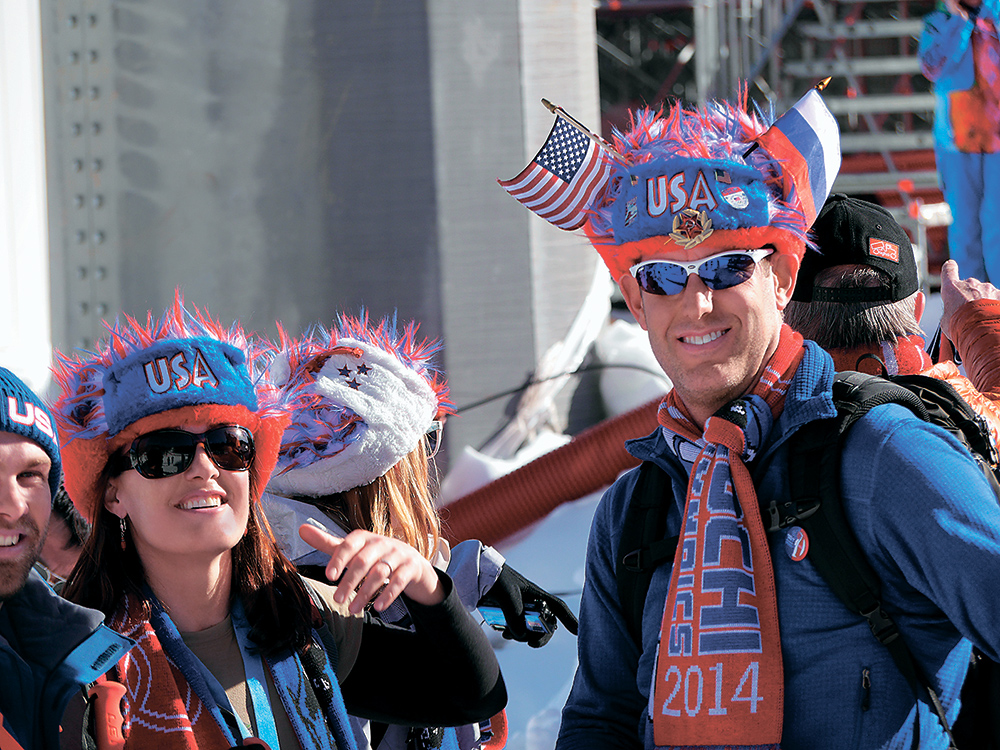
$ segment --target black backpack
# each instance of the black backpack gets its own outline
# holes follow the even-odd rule
[[[974,648],[972,663],[962,691],[962,709],[952,728],[948,726],[941,703],[903,641],[893,620],[881,609],[880,582],[866,560],[844,514],[840,499],[840,461],[842,442],[849,428],[873,407],[891,402],[904,405],[918,416],[951,432],[969,449],[1000,499],[997,471],[998,457],[985,422],[946,381],[919,375],[884,378],[856,372],[838,372],[832,388],[838,416],[804,425],[789,442],[790,500],[761,508],[768,532],[794,525],[804,528],[810,540],[808,557],[832,590],[852,611],[865,617],[874,635],[887,649],[916,694],[925,694],[951,739],[953,749],[1000,750],[1000,667]],[[636,643],[641,643],[641,620],[646,595],[654,569],[673,559],[678,537],[664,538],[670,478],[656,465],[647,461],[642,464],[625,516],[616,567],[618,592],[627,627]]]

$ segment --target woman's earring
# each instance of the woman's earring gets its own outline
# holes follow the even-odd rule
[[[120,541],[121,549],[123,552],[127,550],[126,537],[126,523],[125,518],[120,518],[120,525],[121,539]]]

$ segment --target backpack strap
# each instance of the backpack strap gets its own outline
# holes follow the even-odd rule
[[[299,657],[309,683],[316,698],[338,747],[347,750],[353,750],[356,746],[355,740],[336,672],[339,660],[339,650],[327,623],[321,615],[321,598],[308,579],[303,578],[302,581],[310,596],[313,613],[313,637],[303,650],[299,652]]]
[[[844,435],[851,426],[874,407],[888,403],[900,403],[926,421],[927,411],[920,399],[907,389],[878,377],[861,373],[845,372],[836,375],[833,393],[838,412],[836,418],[813,421],[799,429],[789,445],[789,478],[791,499],[780,505],[773,501],[768,509],[771,519],[770,532],[793,524],[805,529],[809,539],[809,559],[831,589],[852,611],[864,617],[875,637],[887,648],[895,663],[915,694],[926,694],[949,739],[954,744],[943,706],[900,635],[897,625],[882,607],[880,581],[868,563],[846,517],[841,500],[840,473]]]
[[[124,718],[122,710],[122,703],[126,693],[124,685],[119,682],[114,669],[99,677],[87,688],[87,699],[83,715],[82,743],[84,750],[118,750],[124,747]]]
[[[667,509],[672,496],[668,497],[670,481],[666,473],[653,462],[645,461],[641,464],[635,487],[629,499],[618,548],[616,563],[616,577],[620,603],[628,630],[636,643],[641,644],[642,614],[653,571],[667,560],[673,560],[679,537],[665,538]]]

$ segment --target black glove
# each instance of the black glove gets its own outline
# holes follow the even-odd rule
[[[479,607],[493,606],[502,609],[507,625],[502,632],[503,637],[525,643],[536,648],[546,645],[557,627],[557,618],[575,636],[578,629],[578,620],[563,600],[545,591],[526,579],[508,565],[504,564],[497,580],[478,602]],[[545,627],[545,632],[529,629],[525,615],[525,609],[536,611]]]

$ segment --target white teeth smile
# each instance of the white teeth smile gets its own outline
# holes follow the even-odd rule
[[[690,344],[701,345],[706,344],[717,339],[723,335],[723,331],[716,331],[705,335],[682,337],[682,342]]]
[[[0,547],[9,547],[13,546],[18,542],[20,538],[20,534],[15,533],[13,534],[0,534]]]
[[[180,509],[195,509],[219,507],[222,503],[221,497],[216,496],[191,500],[180,505]]]

